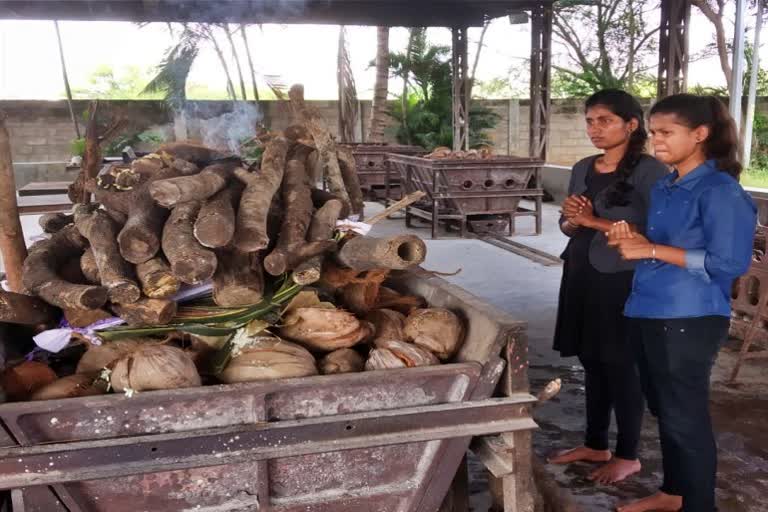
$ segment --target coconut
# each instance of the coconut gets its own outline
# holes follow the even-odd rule
[[[404,328],[406,316],[396,311],[388,309],[379,309],[371,312],[366,316],[366,320],[370,322],[374,327],[374,343],[378,340],[405,340]]]
[[[376,348],[371,351],[365,365],[365,370],[369,371],[374,370],[381,370],[403,368],[407,367],[404,361],[398,357],[391,351],[385,348]]]
[[[353,349],[348,348],[344,348],[332,352],[326,355],[319,363],[321,373],[326,375],[331,374],[350,373],[363,371],[365,365],[365,361],[361,355]]]
[[[449,310],[440,308],[415,309],[407,318],[404,329],[405,334],[408,340],[432,352],[443,361],[450,359],[459,349],[463,341],[463,327],[458,317]]]
[[[426,304],[423,298],[409,295],[403,295],[392,289],[383,286],[380,287],[375,307],[377,309],[385,308],[395,310],[405,315],[418,308],[423,308]]]
[[[110,381],[113,388],[118,391],[125,391],[129,389],[135,391],[141,391],[171,389],[200,386],[201,380],[191,357],[181,349],[165,345],[151,345],[140,347],[115,361],[110,375]]]
[[[318,375],[314,357],[302,346],[271,336],[252,336],[247,341],[235,340],[237,349],[228,365],[218,376],[220,380],[226,383],[246,382]]]
[[[411,343],[395,340],[380,340],[376,342],[376,349],[387,349],[404,362],[406,367],[410,368],[422,366],[439,365],[440,361],[435,355],[428,350]]]
[[[60,399],[104,394],[106,390],[94,385],[96,378],[96,374],[84,374],[80,373],[60,378],[35,392],[30,399],[34,401]]]
[[[0,385],[5,392],[9,401],[21,401],[26,400],[36,391],[55,381],[58,377],[50,367],[43,363],[35,361],[26,361],[18,365],[6,369],[0,377]]]
[[[323,307],[301,307],[290,311],[284,318],[282,327],[280,331],[281,336],[313,350],[329,352],[341,348],[348,348],[369,337],[373,328],[366,322],[358,320],[352,313],[342,310]]]
[[[135,350],[144,344],[150,344],[158,342],[147,338],[137,338],[106,342],[101,345],[95,346],[88,344],[88,349],[83,355],[77,365],[76,373],[81,374],[90,374],[97,373],[102,369],[107,367],[114,361],[127,354]]]

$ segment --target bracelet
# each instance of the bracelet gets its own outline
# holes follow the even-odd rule
[[[656,262],[656,244],[652,244],[652,253],[651,258],[654,263]]]

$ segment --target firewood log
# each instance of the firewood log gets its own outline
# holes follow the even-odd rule
[[[161,155],[165,154],[191,162],[201,167],[208,165],[215,160],[221,159],[227,156],[223,153],[214,149],[199,144],[188,142],[173,142],[162,144],[155,152]]]
[[[343,203],[337,199],[331,199],[315,212],[308,231],[307,239],[311,242],[317,242],[331,239],[340,213],[343,207]],[[320,279],[323,259],[322,256],[316,256],[300,264],[294,269],[293,276],[294,282],[301,285],[307,285],[315,283]]]
[[[51,324],[57,320],[57,310],[38,298],[22,294],[3,291],[0,290],[0,322],[27,325]]]
[[[263,298],[264,280],[262,269],[262,263],[259,257],[259,253],[243,253],[236,249],[218,251],[218,267],[213,279],[213,298],[217,305],[224,307],[232,307],[245,306],[257,303]]]
[[[188,284],[198,284],[212,277],[216,271],[217,261],[215,253],[203,247],[194,236],[194,224],[201,205],[197,202],[179,203],[172,211],[163,229],[162,236],[162,249],[171,266],[173,274],[182,282]]]
[[[114,317],[114,315],[102,308],[98,309],[67,309],[63,310],[65,319],[72,327],[79,328],[84,328],[98,321]]]
[[[349,205],[344,203],[340,198],[330,193],[330,192],[315,188],[311,188],[311,193],[313,204],[317,210],[320,208],[328,201],[335,200],[342,202],[342,208],[339,214],[339,219],[345,219],[349,217],[350,212]]]
[[[150,195],[157,204],[166,208],[171,208],[177,204],[192,201],[202,201],[212,196],[224,188],[233,172],[241,163],[232,161],[210,164],[198,173],[190,176],[182,176],[153,181],[149,186]]]
[[[169,323],[175,315],[177,310],[177,305],[175,301],[160,299],[141,298],[139,301],[129,304],[116,304],[112,306],[113,311],[121,318],[131,325],[161,325]]]
[[[264,268],[270,274],[276,276],[294,268],[298,264],[308,259],[331,249],[335,246],[335,241],[329,240],[306,242],[306,235],[311,221],[313,208],[310,189],[303,162],[296,160],[290,160],[286,167],[282,193],[285,214],[275,249],[264,259]]]
[[[163,299],[172,297],[179,291],[180,285],[179,279],[174,275],[168,263],[161,256],[157,256],[149,260],[136,266],[136,273],[142,286],[142,290],[145,295],[150,298]]]
[[[126,260],[135,264],[144,262],[155,256],[159,250],[163,227],[168,217],[168,210],[156,204],[151,195],[151,187],[154,182],[182,175],[182,171],[175,167],[162,169],[151,176],[142,184],[137,186],[133,194],[133,199],[128,214],[128,218],[118,237],[121,253]],[[186,169],[184,172],[196,172],[196,167]]]
[[[336,255],[336,259],[343,265],[352,269],[360,271],[375,269],[393,269],[402,270],[416,266],[423,262],[426,256],[426,246],[421,239],[413,235],[401,235],[383,239],[366,236],[359,236],[348,239],[341,247]]]
[[[308,129],[314,141],[328,181],[331,193],[337,196],[345,203],[350,204],[350,198],[346,188],[337,157],[336,145],[332,138],[328,129],[317,110],[309,106],[304,99],[304,87],[298,83],[290,88],[289,95],[291,106],[297,119]]]
[[[354,157],[350,149],[343,147],[338,147],[337,152],[337,156],[340,168],[346,189],[349,195],[352,213],[358,215],[361,221],[363,217],[364,204],[363,197]]]
[[[88,283],[100,285],[101,280],[95,256],[92,249],[88,247],[80,258],[80,268],[82,275]],[[68,280],[75,282],[72,278]]]
[[[70,225],[55,233],[47,240],[43,240],[33,245],[23,267],[23,285],[31,293],[38,296],[50,304],[57,306],[63,309],[70,308],[96,309],[102,306],[107,301],[107,289],[101,286],[80,285],[65,281],[56,273],[61,265],[65,262],[75,258],[80,258],[86,247],[86,240],[77,231],[74,225]]]
[[[235,245],[241,252],[253,252],[266,248],[269,244],[269,238],[267,232],[267,219],[273,196],[277,193],[283,178],[286,156],[288,149],[288,141],[283,137],[275,137],[267,144],[262,159],[261,170],[257,173],[250,173],[241,168],[235,171],[236,175],[246,186],[241,196],[236,225]]]
[[[51,213],[43,214],[39,219],[38,223],[45,233],[54,233],[61,230],[64,227],[74,222],[74,215],[62,213],[60,211],[55,213]]]
[[[141,291],[134,277],[133,269],[121,256],[117,241],[117,227],[110,217],[103,211],[97,210],[90,213],[82,213],[78,209],[75,213],[75,225],[82,236],[88,239],[98,270],[102,285],[107,288],[109,301],[116,303],[131,303],[137,301],[141,295]]]
[[[233,240],[236,224],[236,209],[244,187],[240,181],[232,181],[229,185],[207,200],[202,206],[195,223],[194,230],[195,236],[203,246],[211,248],[221,248],[226,246]]]

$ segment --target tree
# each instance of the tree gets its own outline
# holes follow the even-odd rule
[[[337,63],[338,96],[339,104],[338,108],[339,120],[339,134],[342,142],[351,142],[355,140],[355,133],[357,125],[358,111],[358,102],[356,88],[346,41],[346,30],[344,26],[340,26],[339,31]]]
[[[144,89],[145,93],[165,92],[164,98],[175,111],[183,110],[187,97],[187,81],[192,66],[199,52],[200,36],[195,32],[185,27],[175,44],[167,50],[163,59],[157,67],[157,73]]]
[[[396,135],[399,142],[409,144],[415,143],[429,149],[439,146],[452,147],[453,138],[452,121],[452,70],[449,47],[429,44],[424,36],[417,32],[405,52],[390,54],[390,61],[393,74],[402,78],[406,84],[405,93],[390,115],[400,123]],[[494,127],[499,117],[487,109],[474,107],[470,109],[470,146],[489,143],[484,130]]]
[[[729,58],[729,53],[728,42],[725,32],[724,20],[725,16],[726,0],[692,0],[691,4],[699,9],[704,15],[713,25],[715,29],[716,46],[721,68],[725,76],[728,90],[731,90],[732,74],[732,69]]]
[[[553,32],[556,39],[566,50],[568,66],[553,66],[563,89],[582,95],[606,88],[622,88],[634,93],[643,89],[649,77],[649,73],[656,65],[655,55],[657,44],[655,37],[660,27],[649,27],[646,20],[650,12],[659,6],[657,0],[561,0],[556,6],[553,19]]]
[[[89,99],[133,99],[139,97],[150,77],[149,72],[133,65],[116,70],[110,64],[100,64],[93,70],[88,78],[87,85],[73,88],[72,92],[74,98]]]
[[[377,27],[377,48],[375,64],[376,75],[371,115],[367,140],[374,143],[379,143],[384,141],[384,127],[386,122],[389,74],[389,27]]]

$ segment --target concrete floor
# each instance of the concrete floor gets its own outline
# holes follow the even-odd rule
[[[581,445],[583,428],[583,372],[575,359],[562,359],[551,348],[561,268],[543,266],[480,241],[457,239],[448,232],[445,239],[429,240],[430,233],[425,223],[424,229],[410,230],[425,239],[429,251],[424,268],[442,272],[461,270],[457,275],[445,278],[529,324],[530,375],[532,391],[536,392],[554,377],[563,378],[564,386],[559,396],[535,409],[540,428],[534,435],[534,450],[541,458],[556,450]],[[763,423],[768,415],[768,399],[764,394],[768,386],[768,367],[755,360],[744,366],[738,385],[727,385],[726,379],[734,360],[734,354],[724,351],[718,361],[713,378],[712,410],[720,449],[720,467],[717,493],[721,512],[758,512],[768,510],[768,437]],[[644,425],[641,456],[644,467],[641,474],[617,486],[597,486],[585,478],[592,466],[580,464],[565,468],[548,466],[550,473],[584,511],[595,512],[611,511],[618,502],[643,496],[655,491],[661,480],[661,460],[654,419],[648,414]],[[566,240],[557,227],[557,206],[545,205],[544,236],[533,236],[533,220],[525,218],[519,221],[515,240],[556,255],[565,247]],[[484,481],[476,464],[471,461],[471,470],[476,476],[471,486],[473,511],[488,510],[488,499]],[[372,234],[379,236],[407,231],[402,219],[388,219],[376,226]],[[39,232],[36,216],[24,216],[23,226],[27,240]],[[370,216],[382,209],[379,204],[367,203],[366,215]]]
[[[535,392],[556,376],[562,378],[564,384],[560,395],[536,409],[535,415],[540,428],[534,435],[534,450],[542,458],[559,449],[582,444],[584,387],[583,371],[575,358],[563,359],[551,349],[561,271],[561,267],[546,267],[477,240],[445,239],[429,240],[429,230],[425,228],[412,231],[426,240],[429,252],[424,267],[441,272],[461,271],[458,275],[445,278],[496,306],[529,323],[531,389]],[[717,494],[720,510],[726,512],[756,512],[768,510],[768,436],[763,425],[768,413],[768,398],[763,394],[768,388],[768,366],[754,360],[744,366],[737,385],[729,385],[726,381],[734,360],[734,354],[723,350],[714,371],[712,409],[720,452],[720,462]],[[547,466],[549,471],[559,484],[571,494],[574,503],[589,512],[613,511],[616,504],[655,492],[662,479],[661,458],[655,419],[647,413],[644,424],[641,453],[643,471],[629,481],[615,486],[595,485],[585,477],[593,467],[585,463],[562,467]],[[567,242],[557,227],[558,206],[545,205],[544,236],[533,236],[533,219],[523,219],[518,222],[516,240],[558,256]],[[406,231],[403,220],[387,220],[376,227],[373,234],[379,236]],[[473,484],[476,495],[473,500],[474,510],[486,510],[488,505],[482,494],[482,479]],[[368,204],[366,214],[370,215],[382,209],[378,204]]]

